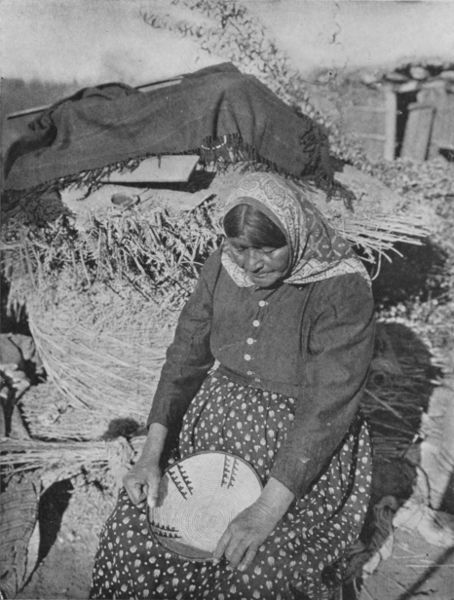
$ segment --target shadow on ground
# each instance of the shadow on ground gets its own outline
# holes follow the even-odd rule
[[[63,515],[68,506],[73,488],[72,484],[68,479],[52,484],[42,495],[40,499],[39,507],[40,544],[38,556],[38,562],[40,562],[46,557],[57,538],[61,525]]]
[[[443,382],[441,370],[433,364],[433,356],[425,341],[408,325],[401,321],[378,322],[375,351],[363,404],[363,409],[370,423],[374,447],[372,497],[362,537],[363,543],[378,542],[374,551],[383,549],[389,533],[393,532],[392,519],[396,509],[412,496],[415,487],[417,475],[421,470],[421,437],[423,418],[428,409],[436,385]],[[452,598],[442,594],[446,569],[452,566],[452,552],[428,545],[426,541],[415,532],[404,532],[396,530],[392,556],[382,564],[367,582],[367,587],[360,596],[362,600],[369,599],[405,600],[420,594],[435,598]],[[410,303],[415,299],[422,301],[438,298],[440,304],[450,301],[446,277],[449,256],[439,245],[429,241],[422,246],[399,246],[403,256],[393,258],[392,263],[383,263],[379,276],[372,282],[376,305],[388,309],[400,303]],[[385,520],[378,524],[376,507],[381,504],[386,510],[379,515]],[[394,558],[401,553],[406,562],[400,565]],[[428,590],[432,585],[437,590],[433,596]],[[454,477],[451,473],[451,488]],[[388,498],[396,500],[393,504]]]

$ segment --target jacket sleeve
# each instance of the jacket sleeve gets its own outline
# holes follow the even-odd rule
[[[298,497],[305,495],[311,484],[315,480],[341,443],[357,413],[373,352],[374,338],[374,309],[372,295],[368,283],[356,273],[321,282],[312,300],[312,306],[319,307],[312,317],[306,344],[301,391],[298,398],[294,423],[276,457],[271,476],[279,480]]]
[[[195,288],[180,315],[172,344],[168,348],[165,361],[154,397],[151,410],[147,422],[148,427],[151,423],[159,423],[172,430],[179,429],[183,417],[191,401],[200,388],[209,370],[215,362],[210,349],[210,339],[212,315],[212,297],[220,266],[220,260],[218,250],[206,261]]]

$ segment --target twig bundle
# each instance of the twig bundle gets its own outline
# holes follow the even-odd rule
[[[2,472],[7,476],[17,473],[29,471],[53,472],[60,478],[72,476],[83,470],[100,470],[108,468],[115,469],[120,464],[130,464],[134,462],[144,443],[144,437],[135,437],[132,443],[128,443],[123,437],[112,441],[68,442],[47,442],[32,440],[14,440],[10,438],[0,438],[0,451]]]
[[[397,253],[396,244],[401,243],[420,245],[421,239],[427,236],[430,232],[425,216],[420,213],[413,214],[410,219],[404,212],[397,212],[390,216],[377,211],[368,214],[354,215],[348,217],[339,210],[330,215],[331,224],[354,246],[364,251],[363,259],[375,264],[377,257],[384,257],[389,260],[393,253]]]
[[[362,404],[362,410],[371,425],[375,454],[379,458],[401,458],[422,433],[423,415],[427,408],[438,370],[433,363],[431,353],[408,328],[395,323],[379,323],[377,331],[377,345]],[[379,347],[382,339],[387,341],[388,348]]]
[[[73,443],[69,442],[63,443],[57,443],[38,441],[19,441],[4,437],[0,442],[0,452],[2,456],[2,467],[7,471],[16,472],[40,469],[58,469],[66,467],[75,472],[85,466],[99,467],[106,466],[108,459],[107,442],[95,442]]]
[[[20,285],[24,285],[23,293],[27,296],[30,291],[45,288],[62,302],[65,289],[87,294],[87,298],[104,288],[113,289],[119,296],[125,296],[125,290],[134,290],[146,300],[162,305],[163,299],[166,304],[180,306],[205,259],[218,244],[219,231],[214,221],[213,210],[204,205],[187,214],[172,217],[166,210],[156,210],[144,215],[136,211],[125,214],[111,212],[102,221],[94,215],[82,231],[76,228],[74,220],[64,215],[38,229],[29,227],[22,228],[20,240],[13,245],[3,247],[3,269],[10,281],[16,283],[16,299],[20,302]],[[63,285],[59,285],[61,280],[67,278]]]

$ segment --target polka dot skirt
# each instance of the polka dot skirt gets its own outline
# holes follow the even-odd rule
[[[244,573],[231,569],[226,562],[195,562],[180,558],[157,543],[149,532],[145,506],[135,507],[122,490],[117,505],[103,529],[93,571],[93,583],[90,597],[96,599],[124,599],[129,598],[161,600],[252,600],[330,600],[341,583],[346,551],[356,541],[363,523],[369,498],[371,479],[371,457],[367,427],[358,419],[351,427],[340,448],[308,494],[295,502],[259,550],[253,563]],[[276,454],[294,418],[296,399],[234,383],[225,376],[216,373],[206,380],[187,412],[180,435],[179,456],[183,458],[200,451],[225,451],[242,457],[253,466],[264,484],[267,480]]]

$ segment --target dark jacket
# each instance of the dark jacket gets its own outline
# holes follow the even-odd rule
[[[284,284],[272,290],[238,287],[221,265],[219,249],[206,262],[194,292],[182,311],[173,343],[169,348],[149,417],[148,423],[158,422],[172,429],[179,426],[189,404],[216,360],[220,370],[237,382],[295,397],[298,399],[294,425],[277,455],[271,475],[283,483],[298,496],[303,495],[340,444],[357,412],[372,355],[374,330],[373,302],[369,284],[358,274],[348,274],[301,286]]]

